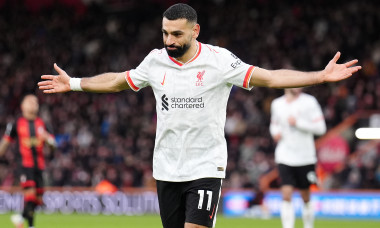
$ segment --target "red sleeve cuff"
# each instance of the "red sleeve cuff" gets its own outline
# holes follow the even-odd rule
[[[249,88],[249,84],[251,77],[253,71],[255,67],[254,66],[250,66],[248,69],[244,79],[243,86],[245,88]]]
[[[137,91],[140,89],[139,87],[135,86],[135,85],[132,80],[130,76],[130,72],[128,70],[126,73],[126,80],[132,90]]]

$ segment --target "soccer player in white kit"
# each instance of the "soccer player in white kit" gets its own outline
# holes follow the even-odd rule
[[[136,69],[117,73],[106,73],[91,77],[83,78],[73,78],[55,64],[54,67],[59,75],[44,75],[40,77],[44,80],[38,83],[40,89],[45,93],[58,93],[72,91],[81,91],[102,93],[111,92],[117,92],[128,89],[136,91],[148,86],[152,88],[156,99],[157,123],[155,146],[153,158],[153,175],[157,182],[157,189],[162,223],[164,228],[179,227],[191,228],[214,227],[219,199],[222,180],[225,176],[227,160],[227,149],[224,134],[224,127],[226,116],[226,106],[230,91],[233,85],[249,90],[254,86],[263,86],[277,88],[298,87],[343,80],[362,68],[354,65],[358,60],[353,60],[343,64],[336,63],[340,56],[339,51],[324,69],[318,72],[304,72],[289,70],[276,70],[272,71],[250,65],[243,62],[229,51],[223,48],[201,43],[197,40],[200,30],[200,26],[197,22],[197,13],[193,8],[186,4],[179,3],[170,7],[163,13],[162,26],[164,48],[151,51]]]
[[[271,107],[271,117],[270,132],[277,145],[275,152],[275,161],[278,165],[278,168],[281,181],[281,191],[283,200],[280,211],[283,228],[294,228],[295,214],[291,201],[294,188],[299,188],[301,196],[304,202],[302,213],[304,228],[312,228],[314,221],[314,211],[310,199],[310,192],[309,188],[311,184],[316,184],[317,180],[315,172],[315,165],[317,161],[316,150],[314,142],[314,135],[320,136],[326,132],[326,126],[323,114],[320,106],[318,102],[313,96],[303,93],[301,88],[290,88],[285,90],[285,94],[272,102]]]

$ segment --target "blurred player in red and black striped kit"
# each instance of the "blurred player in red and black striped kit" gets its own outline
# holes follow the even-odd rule
[[[42,205],[43,183],[42,173],[45,167],[45,161],[43,151],[45,143],[54,148],[56,144],[54,137],[47,129],[43,120],[38,117],[39,105],[37,97],[34,95],[26,95],[21,102],[21,106],[22,116],[17,119],[15,123],[8,123],[5,133],[0,143],[0,156],[2,156],[6,151],[11,142],[16,141],[17,143],[17,159],[20,163],[20,183],[23,190],[24,198],[24,207],[22,216],[17,214],[12,216],[11,219],[17,228],[23,228],[23,217],[28,221],[29,227],[34,227],[34,212],[37,205]]]

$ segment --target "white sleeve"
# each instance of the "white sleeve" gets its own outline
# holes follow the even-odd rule
[[[137,91],[141,90],[140,89],[150,85],[149,80],[149,69],[150,63],[156,51],[157,50],[152,50],[144,59],[139,65],[136,69],[133,69],[129,71],[127,71],[126,80],[132,90]]]
[[[314,98],[309,101],[307,105],[308,107],[308,114],[304,117],[297,118],[296,125],[297,128],[304,131],[309,132],[315,135],[323,135],[326,131],[326,125],[322,110],[318,102],[315,98]]]
[[[269,126],[270,133],[272,137],[276,135],[281,134],[281,126],[279,121],[278,114],[276,110],[276,104],[275,100],[274,100],[271,105],[271,115],[270,128]]]
[[[250,88],[249,83],[250,79],[255,68],[254,66],[247,64],[242,61],[236,56],[226,49],[222,48],[220,48],[221,56],[222,56],[221,65],[223,72],[224,82],[229,83],[245,89],[250,90],[254,87],[251,86]]]

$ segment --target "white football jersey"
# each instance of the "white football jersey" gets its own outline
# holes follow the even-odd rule
[[[313,164],[317,162],[316,152],[314,140],[314,135],[323,135],[326,131],[326,125],[322,111],[318,102],[313,96],[303,93],[301,93],[298,98],[290,102],[287,101],[285,95],[273,100],[271,107],[271,117],[270,132],[272,136],[279,134],[281,134],[281,138],[277,145],[275,152],[275,162],[291,166],[301,166]],[[288,119],[292,115],[296,120],[296,126],[289,126]]]
[[[207,177],[224,178],[227,161],[227,148],[224,136],[224,129],[226,117],[226,108],[228,99],[232,86],[234,85],[250,90],[249,83],[254,67],[243,62],[226,49],[198,42],[198,50],[192,59],[186,63],[182,63],[169,56],[164,48],[160,50],[156,49],[151,52],[136,69],[127,72],[126,79],[131,88],[136,91],[147,86],[151,86],[156,100],[157,124],[155,146],[153,158],[153,177],[158,180],[176,182],[189,181]]]

